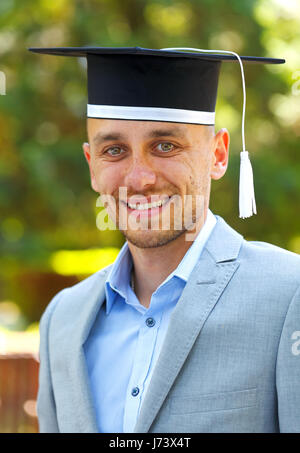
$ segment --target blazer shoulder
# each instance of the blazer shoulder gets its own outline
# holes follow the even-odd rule
[[[247,261],[258,272],[261,270],[264,272],[273,273],[274,282],[276,278],[290,280],[297,282],[300,286],[300,255],[277,246],[266,242],[256,241],[248,241],[244,239],[242,245],[240,252],[240,257],[241,261]]]
[[[275,259],[288,261],[289,262],[297,264],[295,265],[300,265],[300,255],[270,243],[259,241],[248,241],[244,239],[245,244],[252,252],[257,254],[261,257],[263,256],[267,257],[271,257]]]
[[[93,274],[79,282],[75,284],[70,287],[65,288],[58,292],[51,300],[43,313],[41,318],[41,322],[44,322],[52,317],[53,313],[58,307],[62,309],[68,309],[70,304],[75,308],[76,300],[82,300],[95,286],[99,280],[104,282],[104,278],[108,275],[109,271],[113,264],[111,264]]]

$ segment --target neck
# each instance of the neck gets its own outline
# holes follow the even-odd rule
[[[149,307],[151,297],[157,288],[177,267],[192,244],[195,238],[203,226],[207,216],[207,210],[204,216],[196,225],[192,231],[186,232],[193,240],[186,240],[186,233],[184,233],[172,241],[162,246],[150,248],[141,248],[137,247],[128,241],[128,246],[132,256],[133,264],[133,271],[134,291],[141,304],[147,308]]]

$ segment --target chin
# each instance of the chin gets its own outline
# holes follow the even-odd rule
[[[139,231],[135,231],[127,230],[122,232],[128,242],[139,248],[151,248],[160,247],[165,245],[173,241],[186,232],[185,228],[184,230],[152,231],[147,231],[143,230]]]

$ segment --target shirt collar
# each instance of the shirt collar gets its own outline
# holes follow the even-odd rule
[[[118,292],[124,299],[126,297],[127,289],[130,284],[130,280],[132,265],[132,259],[127,240],[122,247],[105,281],[106,301],[106,313],[107,315],[110,311]],[[192,271],[196,263],[199,259],[203,249],[216,223],[216,218],[210,210],[208,210],[206,220],[204,224],[193,243],[186,253],[176,269],[170,274],[160,286],[164,285],[168,281],[174,276],[176,276],[185,282],[187,282]]]
[[[114,263],[110,270],[105,282],[106,300],[106,313],[108,314],[110,311],[116,296],[119,294],[125,298],[127,291],[127,287],[130,283],[130,279],[132,266],[132,259],[130,251],[128,245],[127,240],[122,247]]]
[[[205,244],[209,237],[216,223],[216,219],[212,212],[208,209],[206,220],[204,224],[190,248],[189,248],[181,261],[178,266],[173,272],[167,279],[171,278],[173,274],[187,282],[192,271],[194,267],[199,259]]]

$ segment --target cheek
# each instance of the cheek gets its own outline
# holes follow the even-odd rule
[[[189,162],[188,166],[188,184],[192,191],[203,192],[207,186],[209,182],[209,178],[210,170],[209,165],[207,160],[200,160],[200,157],[197,161],[196,158],[193,162]]]
[[[171,183],[175,186],[181,188],[181,190],[189,192],[199,191],[202,186],[203,176],[203,166],[200,166],[198,162],[192,159],[188,156],[182,158],[182,155],[180,159],[167,161],[162,165],[160,167],[160,174],[165,181],[169,181]]]
[[[157,165],[156,170],[157,168],[157,174],[160,174],[164,179],[172,181],[174,183],[180,184],[186,179],[186,175],[190,173],[191,169],[186,161],[181,159],[180,160],[172,159],[164,159],[163,162],[160,160]]]
[[[120,179],[119,172],[114,168],[106,167],[100,164],[96,164],[94,167],[94,173],[98,188],[100,193],[106,193],[111,194],[117,189],[120,184]]]

